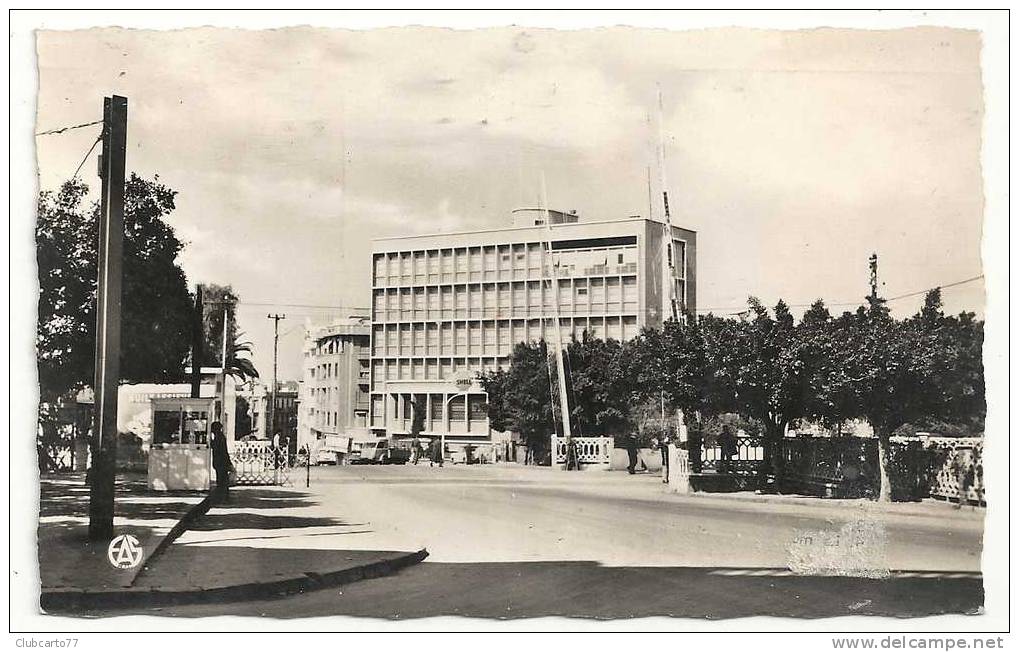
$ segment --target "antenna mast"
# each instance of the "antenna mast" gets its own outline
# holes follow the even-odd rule
[[[667,252],[666,285],[669,289],[669,298],[671,310],[671,319],[679,320],[679,309],[676,290],[676,282],[675,263],[673,246],[671,217],[665,171],[665,152],[663,108],[662,92],[658,88],[659,130],[658,163],[664,213],[663,230],[663,242]]]
[[[548,206],[544,171],[541,176],[541,200],[546,230],[547,240],[546,247],[552,282],[554,288],[553,297],[553,313],[555,324],[553,330],[555,337],[555,352],[560,400],[561,417],[563,425],[563,433],[568,449],[572,438],[567,393],[567,386],[563,353],[563,340],[562,336],[559,303],[558,265],[554,259],[552,245],[552,231],[551,216]]]

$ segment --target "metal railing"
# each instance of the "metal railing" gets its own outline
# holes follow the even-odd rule
[[[264,485],[287,486],[292,484],[290,480],[290,461],[287,449],[283,446],[273,447],[271,442],[265,441],[237,441],[234,445],[231,457],[235,473],[234,484],[241,485]]]

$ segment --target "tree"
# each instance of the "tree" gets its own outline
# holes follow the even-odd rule
[[[619,356],[620,373],[623,378],[620,389],[626,396],[631,405],[655,404],[660,415],[663,408],[670,414],[679,408],[689,415],[697,415],[712,410],[714,385],[708,382],[706,350],[702,327],[699,323],[668,320],[661,329],[645,329],[635,338],[625,343]]]
[[[891,502],[891,479],[889,471],[890,435],[899,427],[924,414],[931,404],[928,394],[932,391],[937,354],[934,339],[914,322],[892,319],[884,300],[875,296],[869,296],[867,306],[861,306],[845,323],[846,329],[837,354],[852,384],[856,415],[865,418],[873,429],[878,443],[878,461],[880,480],[879,501]]]
[[[234,419],[235,427],[235,437],[239,439],[250,434],[253,430],[252,424],[252,420],[249,403],[245,397],[241,396],[236,396],[235,413]]]
[[[252,344],[248,341],[241,341],[235,339],[227,346],[227,362],[225,373],[228,376],[234,377],[238,382],[243,383],[250,380],[259,378],[259,373],[255,367],[252,360],[248,357],[252,350]],[[237,339],[242,336],[244,332],[239,332],[236,336]]]
[[[624,379],[619,370],[623,348],[618,341],[595,339],[585,332],[581,340],[575,340],[566,347],[568,402],[572,432],[576,435],[591,436],[618,435],[632,426],[629,401],[622,385]]]
[[[729,349],[720,366],[732,381],[736,411],[764,424],[764,452],[765,462],[762,466],[762,483],[769,472],[777,478],[781,473],[781,456],[779,448],[787,426],[805,413],[807,376],[803,371],[803,357],[805,353],[798,345],[793,318],[786,304],[780,300],[774,309],[774,318],[755,296],[748,299],[750,318],[740,322],[732,340],[717,343]]]
[[[557,428],[550,377],[553,383],[555,371],[549,367],[549,352],[545,341],[520,343],[514,347],[509,368],[487,373],[481,377],[482,384],[489,397],[488,412],[492,428],[500,430],[511,430],[522,435],[532,460],[538,459],[545,450],[551,436]]]
[[[51,444],[60,437],[52,408],[61,400],[93,383],[95,346],[95,307],[99,207],[97,202],[85,207],[89,187],[80,180],[70,180],[56,192],[44,191],[39,194],[36,231],[38,273],[40,286],[36,345],[40,388],[40,436]],[[174,210],[175,192],[158,182],[158,177],[148,181],[132,174],[125,184],[120,379],[135,382],[181,381],[189,347],[190,318],[192,311],[185,274],[175,261],[184,247],[165,218]]]
[[[224,320],[226,320],[226,333],[228,364],[231,344],[238,342],[239,334],[237,330],[236,317],[237,296],[230,285],[202,284],[202,307],[203,343],[201,366],[221,367],[223,354]]]

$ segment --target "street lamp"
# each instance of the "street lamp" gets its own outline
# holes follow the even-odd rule
[[[465,402],[465,415],[469,417],[467,412],[468,408],[467,401],[468,403],[468,392],[463,392],[454,394],[447,398],[444,405],[444,412],[447,417],[446,431],[449,428],[448,407],[451,401],[459,397],[463,397]],[[440,435],[440,454],[444,459],[445,447],[445,430]]]

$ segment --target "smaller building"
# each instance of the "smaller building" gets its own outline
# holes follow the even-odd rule
[[[303,372],[298,393],[297,438],[298,446],[313,445],[330,437],[343,436],[357,439],[370,436],[368,425],[370,378],[370,322],[366,316],[352,316],[318,328],[308,328],[303,349]]]
[[[238,439],[246,436],[258,439],[268,440],[278,433],[282,439],[290,438],[291,448],[296,450],[297,445],[298,401],[299,383],[294,381],[285,381],[277,383],[274,407],[270,412],[269,404],[273,397],[271,388],[255,379],[245,384],[242,390],[238,391],[238,397],[243,398],[247,405],[249,424],[247,433],[238,433]],[[269,424],[270,418],[273,423]]]

